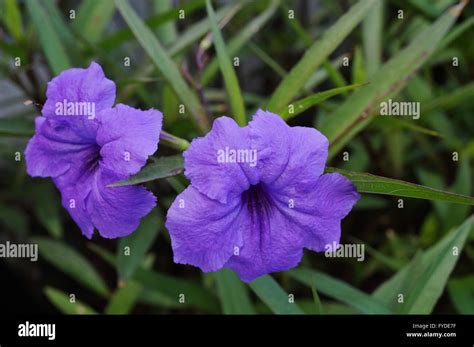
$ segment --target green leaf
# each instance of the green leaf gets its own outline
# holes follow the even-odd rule
[[[161,220],[162,218],[155,209],[142,220],[139,228],[129,236],[120,239],[119,241],[117,253],[117,269],[121,280],[128,281],[143,262],[146,254],[153,244],[163,224]]]
[[[379,69],[371,79],[368,86],[353,93],[321,126],[320,130],[328,138],[331,145],[328,157],[332,158],[352,137],[369,124],[374,117],[374,110],[379,106],[380,102],[394,95],[404,87],[410,78],[428,58],[434,50],[441,39],[453,24],[464,6],[460,5],[449,10],[435,22],[423,31],[404,49]],[[430,37],[429,41],[425,37]]]
[[[467,18],[464,20],[458,25],[453,28],[442,40],[439,44],[435,52],[435,53],[440,52],[445,48],[452,42],[462,35],[465,31],[469,30],[473,25],[474,27],[474,17],[470,16],[472,17]]]
[[[452,279],[448,281],[448,289],[449,295],[458,313],[463,314],[474,314],[474,275],[470,275],[465,277]]]
[[[410,263],[374,291],[373,297],[384,303],[395,311],[400,313],[411,314],[430,314],[433,310],[437,302],[444,290],[445,285],[459,258],[465,242],[473,226],[474,217],[472,216],[460,226],[448,234],[434,246],[413,259]],[[404,298],[404,302],[399,304],[399,294],[403,294]]]
[[[445,110],[453,108],[458,106],[466,102],[472,102],[474,95],[474,81],[468,84],[458,88],[453,91],[449,93],[444,93],[441,95],[426,103],[426,104],[422,109],[423,113],[426,114],[441,110]]]
[[[14,0],[5,0],[2,8],[3,16],[3,21],[8,29],[9,33],[17,42],[23,40],[23,29],[21,17],[21,13],[18,6],[20,4]]]
[[[169,22],[164,24],[160,26],[156,29],[156,33],[159,40],[161,42],[166,46],[170,44],[177,39],[178,35],[177,36],[176,24],[173,20]],[[154,0],[153,3],[154,12],[158,14],[165,13],[173,8],[173,0]]]
[[[126,283],[121,287],[116,290],[112,296],[105,310],[105,314],[128,314],[133,308],[140,294],[141,290],[141,286],[133,281],[131,281]]]
[[[246,286],[241,281],[235,273],[227,269],[223,269],[214,274],[216,281],[219,296],[222,306],[224,314],[255,314],[255,311],[249,298]]]
[[[110,20],[114,12],[115,8],[113,1],[109,0],[98,1],[94,0],[83,0],[78,10],[76,18],[73,22],[73,26],[76,31],[80,33],[83,38],[92,43],[96,42],[100,39],[103,32]]]
[[[316,93],[300,100],[298,100],[292,103],[278,112],[279,115],[285,120],[293,117],[320,103],[325,100],[337,95],[351,91],[366,84],[355,84],[347,86],[332,89],[322,92]]]
[[[173,156],[165,157],[161,157],[155,160],[150,164],[146,166],[138,173],[125,180],[120,181],[109,185],[106,187],[117,187],[138,184],[163,178],[178,175],[183,171],[184,167],[184,160],[181,154]]]
[[[437,137],[441,137],[441,135],[436,131],[417,125],[413,122],[409,120],[391,117],[379,117],[373,121],[372,125],[377,126],[384,130],[395,128],[406,129],[423,134],[430,136]]]
[[[363,37],[363,46],[365,66],[367,73],[371,78],[380,66],[382,59],[382,45],[383,23],[383,16],[385,0],[378,0],[363,21],[362,29]]]
[[[286,272],[289,276],[309,287],[313,286],[312,279],[315,278],[319,292],[329,297],[333,298],[358,310],[359,312],[369,314],[387,314],[392,313],[381,301],[377,300],[346,283],[332,277],[322,272],[305,268],[300,268]]]
[[[201,131],[205,132],[209,129],[210,125],[203,108],[196,94],[191,90],[182,77],[176,65],[171,59],[166,51],[155,37],[152,32],[142,21],[137,15],[133,9],[126,0],[114,0],[118,9],[141,45],[160,71],[163,76],[168,82],[189,111],[193,114],[196,124]]]
[[[0,136],[4,136],[27,137],[31,137],[34,133],[34,121],[28,120],[21,118],[0,118]]]
[[[224,81],[234,118],[239,125],[243,127],[247,123],[244,103],[239,84],[236,73],[230,59],[221,33],[219,27],[215,12],[211,4],[210,0],[206,0],[206,4],[208,16],[211,23],[211,27],[213,35],[213,41],[216,50],[220,68],[223,75]]]
[[[55,31],[50,18],[40,2],[33,0],[26,0],[25,2],[29,15],[36,30],[34,31],[38,34],[40,43],[44,54],[54,75],[57,75],[64,70],[69,68],[72,66],[57,32]]]
[[[315,309],[315,313],[318,314],[323,314],[323,310],[321,302],[317,291],[316,284],[315,276],[312,276],[311,281],[311,290],[312,292]]]
[[[345,176],[352,181],[360,193],[366,193],[392,195],[396,196],[430,200],[434,200],[461,204],[474,205],[474,198],[472,197],[456,194],[435,189],[407,182],[395,179],[378,176],[367,173],[359,173],[332,168],[328,167],[325,171],[330,173],[337,172]]]
[[[290,303],[288,295],[271,276],[266,275],[256,279],[248,284],[251,288],[260,299],[276,314],[303,314],[304,312],[300,309],[296,303]]]
[[[105,283],[88,260],[75,250],[60,241],[57,241],[42,237],[35,237],[31,239],[31,241],[38,244],[39,251],[39,255],[54,266],[78,282],[102,296],[107,296],[109,292]]]
[[[352,83],[355,84],[365,83],[367,79],[364,64],[363,58],[361,50],[359,46],[356,46],[354,54],[352,70]]]
[[[4,205],[0,203],[0,226],[5,233],[8,230],[15,233],[19,233],[20,237],[24,237],[28,231],[28,216],[26,212],[16,207],[9,205]]]
[[[155,28],[160,26],[170,21],[178,19],[179,14],[182,9],[188,16],[198,9],[204,6],[204,0],[190,0],[178,7],[173,8],[168,11],[153,16],[149,18],[145,21],[146,25],[151,28]],[[112,34],[106,37],[98,44],[100,48],[104,50],[108,50],[112,49],[133,38],[133,33],[129,28],[125,28],[116,31]]]
[[[259,46],[251,41],[247,42],[247,47],[254,52],[257,57],[264,63],[267,65],[282,78],[285,77],[287,72],[285,70],[282,66]],[[244,98],[245,100],[245,95]]]
[[[97,314],[97,312],[93,309],[87,305],[76,299],[73,299],[76,301],[72,302],[70,300],[70,296],[67,294],[57,289],[50,287],[44,287],[44,293],[48,298],[53,305],[60,310],[63,314],[74,315],[88,315]]]
[[[360,21],[361,21],[377,0],[361,0],[356,4],[331,27],[328,30],[321,39],[317,40],[306,52],[300,61],[296,64],[279,85],[272,95],[267,108],[272,111],[276,112],[286,106],[299,92],[313,73],[329,56],[337,47],[350,33]]]
[[[269,8],[262,13],[242,28],[234,38],[230,40],[227,46],[228,55],[233,56],[238,53],[240,49],[244,47],[255,33],[257,33],[268,21],[273,15],[279,3],[279,1],[274,0]],[[211,81],[218,71],[219,67],[219,60],[214,58],[206,67],[203,73],[201,82],[205,87]]]
[[[63,232],[60,209],[61,203],[59,194],[51,182],[41,182],[43,183],[36,184],[31,195],[33,197],[35,214],[39,221],[48,231],[53,237],[58,238],[62,236]]]
[[[140,268],[135,274],[134,279],[136,281],[145,289],[149,289],[151,293],[153,293],[160,297],[162,301],[166,299],[168,301],[173,303],[179,307],[192,307],[203,310],[207,312],[218,312],[219,306],[217,299],[210,292],[194,282],[174,277],[169,275]],[[184,302],[180,302],[180,299],[184,299]]]
[[[190,26],[183,32],[179,36],[174,43],[170,46],[169,50],[169,54],[174,57],[178,55],[183,52],[183,50],[190,46],[197,41],[211,30],[211,24],[207,17]],[[226,22],[236,14],[246,1],[241,2],[232,3],[221,8],[216,12],[216,17],[218,21]]]

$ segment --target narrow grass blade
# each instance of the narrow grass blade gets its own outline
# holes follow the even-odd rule
[[[71,315],[87,315],[98,314],[95,310],[78,300],[79,299],[74,298],[72,303],[71,296],[57,289],[50,287],[45,287],[43,291],[45,295],[49,300],[61,313]]]
[[[140,172],[129,178],[112,184],[108,185],[108,187],[117,187],[130,185],[139,184],[159,179],[177,175],[183,171],[184,165],[184,160],[181,154],[173,156],[165,157],[161,157],[155,160],[150,164],[144,167]]]
[[[130,281],[125,284],[121,287],[116,290],[108,303],[104,313],[109,314],[129,314],[139,297],[141,290],[141,286],[134,281]]]
[[[39,254],[41,257],[78,282],[102,296],[107,296],[109,292],[104,282],[90,262],[74,249],[68,246],[61,241],[56,241],[42,237],[34,237],[31,241],[38,244]]]
[[[373,117],[375,108],[379,107],[380,102],[396,94],[403,88],[413,75],[428,58],[434,50],[439,42],[445,35],[463,9],[463,5],[459,5],[449,10],[435,22],[416,36],[411,43],[388,62],[381,67],[371,80],[367,87],[357,91],[348,98],[322,125],[320,129],[328,138],[331,145],[329,153],[331,159],[351,138],[369,124]],[[430,37],[429,41],[425,37]]]
[[[21,118],[0,118],[0,136],[28,137],[33,136],[34,132],[34,123],[33,121]]]
[[[23,38],[23,28],[21,16],[21,13],[19,9],[19,3],[14,0],[5,0],[3,3],[2,10],[3,14],[1,17],[10,34],[17,42],[19,41],[21,42]]]
[[[317,93],[300,100],[296,101],[279,111],[278,114],[285,120],[293,117],[320,103],[325,100],[337,95],[342,94],[360,87],[365,84],[354,84],[348,86],[331,89],[323,92]]]
[[[115,10],[114,4],[112,0],[104,0],[100,1],[92,0],[83,0],[78,10],[76,18],[73,22],[73,26],[76,32],[80,33],[82,37],[91,43],[97,42],[101,37],[104,30],[112,17]]]
[[[168,22],[173,20],[177,20],[181,10],[188,15],[190,15],[195,11],[199,9],[205,5],[205,0],[190,0],[183,4],[182,6],[171,9],[163,13],[157,14],[145,20],[145,24],[152,29],[156,28]],[[132,32],[130,28],[125,28],[116,31],[112,34],[106,37],[99,42],[98,45],[101,49],[108,50],[114,48],[131,39],[134,37]]]
[[[169,54],[174,57],[178,55],[183,52],[183,50],[190,46],[201,38],[205,35],[208,34],[211,29],[211,24],[207,17],[192,25],[179,35],[176,41],[170,46],[169,50]],[[226,22],[236,14],[242,7],[245,2],[238,2],[236,3],[232,3],[221,8],[216,12],[216,17],[218,22],[222,21]]]
[[[270,110],[275,112],[286,106],[299,92],[313,73],[328,57],[364,17],[376,1],[372,0],[361,0],[356,4],[344,15],[325,33],[323,37],[315,42],[306,52],[302,58],[287,75],[279,85],[272,95],[267,107]]]
[[[223,269],[216,273],[215,272],[215,277],[219,296],[224,314],[255,314],[255,310],[252,305],[247,291],[247,287],[243,284],[236,274],[227,269]]]
[[[25,2],[29,15],[36,30],[34,31],[38,34],[40,43],[53,74],[57,75],[62,71],[71,67],[71,63],[57,32],[55,31],[51,21],[43,7],[41,2],[33,0],[26,0]]]
[[[441,137],[443,136],[436,131],[415,124],[412,121],[403,119],[386,117],[382,117],[375,119],[371,125],[379,127],[383,129],[390,129],[395,128],[406,129],[423,134],[430,136],[437,137]]]
[[[217,299],[207,290],[194,282],[175,277],[165,274],[143,269],[141,268],[135,273],[134,280],[141,284],[144,289],[148,289],[157,296],[161,297],[162,300],[166,300],[179,307],[192,307],[203,310],[207,312],[219,312],[219,304]]]
[[[289,303],[289,296],[271,276],[266,275],[256,279],[249,284],[251,288],[260,299],[276,314],[303,314],[304,312],[300,309],[296,303]]]
[[[115,0],[116,5],[120,12],[139,42],[176,93],[184,104],[188,110],[192,114],[197,126],[201,131],[206,132],[210,127],[209,121],[206,116],[205,112],[196,94],[189,87],[184,80],[175,64],[171,59],[166,51],[161,45],[148,27],[141,20],[126,0]]]
[[[460,278],[456,278],[449,280],[448,285],[448,289],[449,295],[458,313],[463,314],[474,314],[474,275],[471,275]]]
[[[403,181],[395,179],[378,176],[367,173],[359,173],[327,167],[326,172],[337,172],[347,177],[356,187],[359,192],[364,193],[381,194],[429,200],[434,200],[469,205],[474,205],[474,197],[471,197],[443,191]]]
[[[315,276],[312,276],[311,281],[311,290],[312,292],[315,309],[315,313],[318,314],[323,314],[323,310],[322,306],[317,290],[316,285],[316,281]]]
[[[472,101],[474,97],[474,81],[464,86],[460,87],[449,93],[439,96],[435,98],[431,101],[426,103],[427,104],[422,108],[422,113],[427,114],[437,111],[450,109],[459,105],[466,102],[474,103]]]
[[[177,36],[176,23],[174,21],[170,21],[156,28],[156,33],[158,38],[160,42],[167,46],[177,39],[178,35]],[[158,14],[165,13],[173,8],[173,0],[154,0],[153,3],[154,12]]]
[[[322,272],[304,268],[289,270],[287,274],[299,282],[309,287],[313,285],[312,280],[314,277],[318,286],[317,287],[320,293],[335,299],[352,307],[358,310],[359,312],[369,314],[387,314],[391,313],[390,310],[379,301],[346,283],[330,276]]]
[[[417,257],[411,262],[387,281],[382,284],[373,294],[373,297],[383,302],[397,312],[407,314],[430,314],[433,310],[437,302],[444,290],[445,285],[459,258],[465,242],[472,229],[474,218],[472,215],[460,226],[448,234],[440,241],[435,245]]]
[[[120,239],[117,252],[117,269],[120,279],[124,281],[128,281],[143,262],[146,254],[151,247],[164,223],[159,220],[162,219],[156,209],[142,220],[139,228],[129,236]]]
[[[382,49],[383,19],[385,0],[379,0],[372,8],[363,22],[362,29],[363,47],[365,66],[369,77],[373,76],[380,66],[382,59]]]
[[[230,59],[221,33],[219,28],[217,19],[213,8],[212,7],[210,0],[206,0],[207,11],[210,22],[213,35],[213,40],[217,54],[220,68],[223,75],[224,81],[233,115],[237,123],[242,126],[246,125],[247,122],[245,112],[245,107],[236,73]]]
[[[280,1],[272,1],[270,7],[263,12],[242,28],[234,38],[230,40],[227,46],[227,49],[229,56],[233,56],[238,53],[241,48],[244,47],[251,38],[256,33],[264,26],[273,15]],[[213,59],[206,67],[203,73],[201,83],[206,86],[214,77],[217,73],[219,68],[219,63],[218,59]]]

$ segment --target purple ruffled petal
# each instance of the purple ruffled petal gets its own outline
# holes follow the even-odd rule
[[[97,144],[101,147],[100,152],[102,164],[109,169],[114,171],[119,174],[130,175],[137,173],[145,164],[149,156],[157,150],[163,117],[161,112],[153,109],[143,111],[120,104],[111,109],[105,110],[99,114],[99,118],[100,126],[97,135]]]
[[[259,181],[270,183],[279,177],[285,169],[289,160],[290,154],[290,128],[279,116],[267,111],[258,110],[247,127],[249,130],[251,144],[258,150],[258,162],[257,166],[259,174]]]
[[[303,244],[304,234],[300,227],[287,217],[273,199],[267,188],[262,183],[253,187],[243,195],[242,201],[244,205],[239,219],[246,222],[241,227],[240,231],[243,235],[243,244],[238,255],[233,256],[224,266],[235,271],[243,281],[249,282],[262,275],[272,272],[284,271],[297,266],[303,256]]]
[[[57,116],[56,107],[58,103],[63,103],[65,99],[68,102],[92,102],[95,106],[95,112],[97,113],[104,109],[112,107],[115,101],[116,87],[114,82],[106,78],[100,65],[93,61],[87,69],[79,68],[73,68],[64,71],[50,81],[48,84],[46,95],[47,99],[42,110],[43,116],[48,117]]]
[[[88,185],[80,184],[63,186],[55,180],[56,185],[61,193],[62,205],[69,213],[73,219],[80,228],[84,236],[91,240],[94,232],[94,225],[86,209],[85,202],[87,197],[90,193],[91,190]]]
[[[269,184],[270,189],[281,192],[294,197],[307,194],[307,192],[314,189],[318,177],[323,174],[328,154],[328,142],[327,138],[315,129],[306,127],[293,127],[288,129],[290,135],[288,160],[283,171],[276,179]]]
[[[191,180],[194,187],[210,198],[224,203],[240,194],[249,187],[252,181],[256,181],[256,167],[251,167],[248,163],[230,162],[233,160],[226,154],[232,151],[244,150],[248,151],[252,149],[249,142],[248,133],[247,128],[240,128],[231,118],[225,117],[220,117],[214,121],[213,128],[205,137],[194,139],[188,149],[183,155],[185,159],[185,175]],[[219,161],[219,154],[224,161]]]
[[[107,169],[102,168],[96,172],[90,184],[91,190],[90,194],[86,197],[86,209],[91,221],[98,230],[101,236],[107,238],[114,238],[126,236],[136,230],[140,223],[140,219],[149,213],[156,205],[156,197],[144,187],[140,186],[106,187],[108,185],[121,179],[122,177]]]
[[[234,199],[225,204],[220,203],[199,192],[194,186],[188,186],[176,199],[168,211],[166,225],[171,237],[174,256],[174,261],[177,263],[194,265],[206,272],[219,270],[233,254],[235,248],[242,246],[241,224],[247,221],[242,221],[241,213],[242,205],[240,199]]]
[[[351,181],[342,175],[337,173],[323,174],[318,180],[313,194],[311,195],[314,205],[314,217],[311,230],[306,234],[305,241],[305,247],[315,251],[323,251],[325,246],[334,242],[339,243],[340,235],[340,228],[341,220],[347,216],[355,204],[359,200],[360,195]]]
[[[97,147],[87,137],[83,137],[76,129],[71,128],[67,122],[41,117],[35,118],[36,128],[36,133],[28,144],[25,153],[28,174],[34,177],[55,177],[67,174],[72,178],[70,179],[75,181],[90,161],[89,159],[94,156],[97,151]]]

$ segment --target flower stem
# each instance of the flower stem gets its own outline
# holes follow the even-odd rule
[[[189,142],[186,140],[173,135],[162,130],[160,134],[160,139],[163,144],[178,150],[182,151],[186,150],[189,146]]]

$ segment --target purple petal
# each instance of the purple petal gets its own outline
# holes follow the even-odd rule
[[[68,122],[42,117],[35,118],[36,128],[36,133],[28,144],[25,153],[27,169],[28,174],[35,177],[55,177],[66,174],[70,175],[72,181],[76,180],[80,174],[84,171],[91,158],[98,152],[95,144],[81,134],[77,132],[77,128],[71,128]]]
[[[242,208],[240,199],[233,199],[226,204],[222,204],[215,200],[210,199],[200,192],[194,186],[190,186],[178,196],[168,211],[166,225],[171,237],[174,256],[174,261],[177,263],[194,265],[206,272],[219,270],[232,255],[235,248],[242,246],[242,239],[240,231],[242,222],[240,212]]]
[[[214,121],[213,128],[205,137],[194,139],[188,149],[183,155],[185,159],[185,174],[191,181],[193,186],[208,197],[224,203],[237,196],[249,187],[252,182],[256,180],[256,168],[250,167],[248,163],[226,162],[219,162],[219,155],[233,150],[252,150],[249,141],[247,128],[240,128],[231,118],[225,117],[220,117]]]
[[[276,190],[287,194],[294,197],[301,194],[306,194],[315,187],[317,180],[323,173],[328,154],[328,142],[327,138],[315,129],[306,127],[293,127],[289,129],[290,138],[289,143],[289,157],[284,169],[278,178],[269,184],[272,190]]]
[[[297,266],[301,259],[303,252],[303,233],[300,227],[287,217],[274,202],[271,195],[262,183],[251,188],[248,192],[244,193],[243,199],[244,207],[241,212],[240,219],[245,222],[241,226],[240,231],[243,235],[243,245],[240,249],[238,255],[233,255],[224,266],[237,272],[240,278],[244,281],[249,282],[262,275],[272,272],[284,271]]]
[[[280,176],[285,169],[289,159],[290,151],[290,127],[277,115],[267,111],[258,110],[252,121],[248,125],[251,144],[258,150],[258,162],[257,166],[259,173],[259,178],[261,182],[270,183]]]
[[[120,174],[129,175],[137,173],[146,163],[148,156],[152,155],[157,149],[161,130],[163,117],[161,112],[153,109],[144,111],[129,107],[125,105],[120,104],[111,109],[105,110],[99,114],[99,118],[100,126],[97,135],[97,143],[101,148],[100,153],[103,166]]]
[[[297,193],[292,194],[290,189],[286,190],[272,191],[275,201],[288,218],[305,231],[305,247],[315,251],[323,251],[325,246],[334,242],[339,243],[340,235],[340,227],[341,221],[350,211],[360,196],[351,181],[342,175],[335,173],[322,175],[313,185],[306,185],[306,191],[301,190]]]
[[[106,186],[123,178],[124,177],[104,168],[99,168],[90,183],[91,191],[86,200],[86,209],[93,223],[103,237],[108,238],[114,238],[127,236],[135,230],[140,225],[140,219],[146,215],[153,209],[156,204],[156,197],[143,186],[129,186],[110,188]]]
[[[77,68],[73,68],[64,71],[50,81],[47,88],[47,99],[42,110],[43,115],[47,117],[51,117],[56,115],[56,107],[57,103],[61,103],[65,100],[68,102],[89,102],[94,103],[96,114],[102,110],[113,106],[115,99],[116,88],[114,82],[106,78],[100,65],[93,61],[87,69]]]
[[[91,240],[94,230],[94,226],[86,209],[85,201],[90,192],[90,188],[86,185],[82,184],[70,185],[62,185],[55,180],[55,182],[61,193],[62,201],[62,205],[69,213],[73,219],[80,228],[84,236]]]

